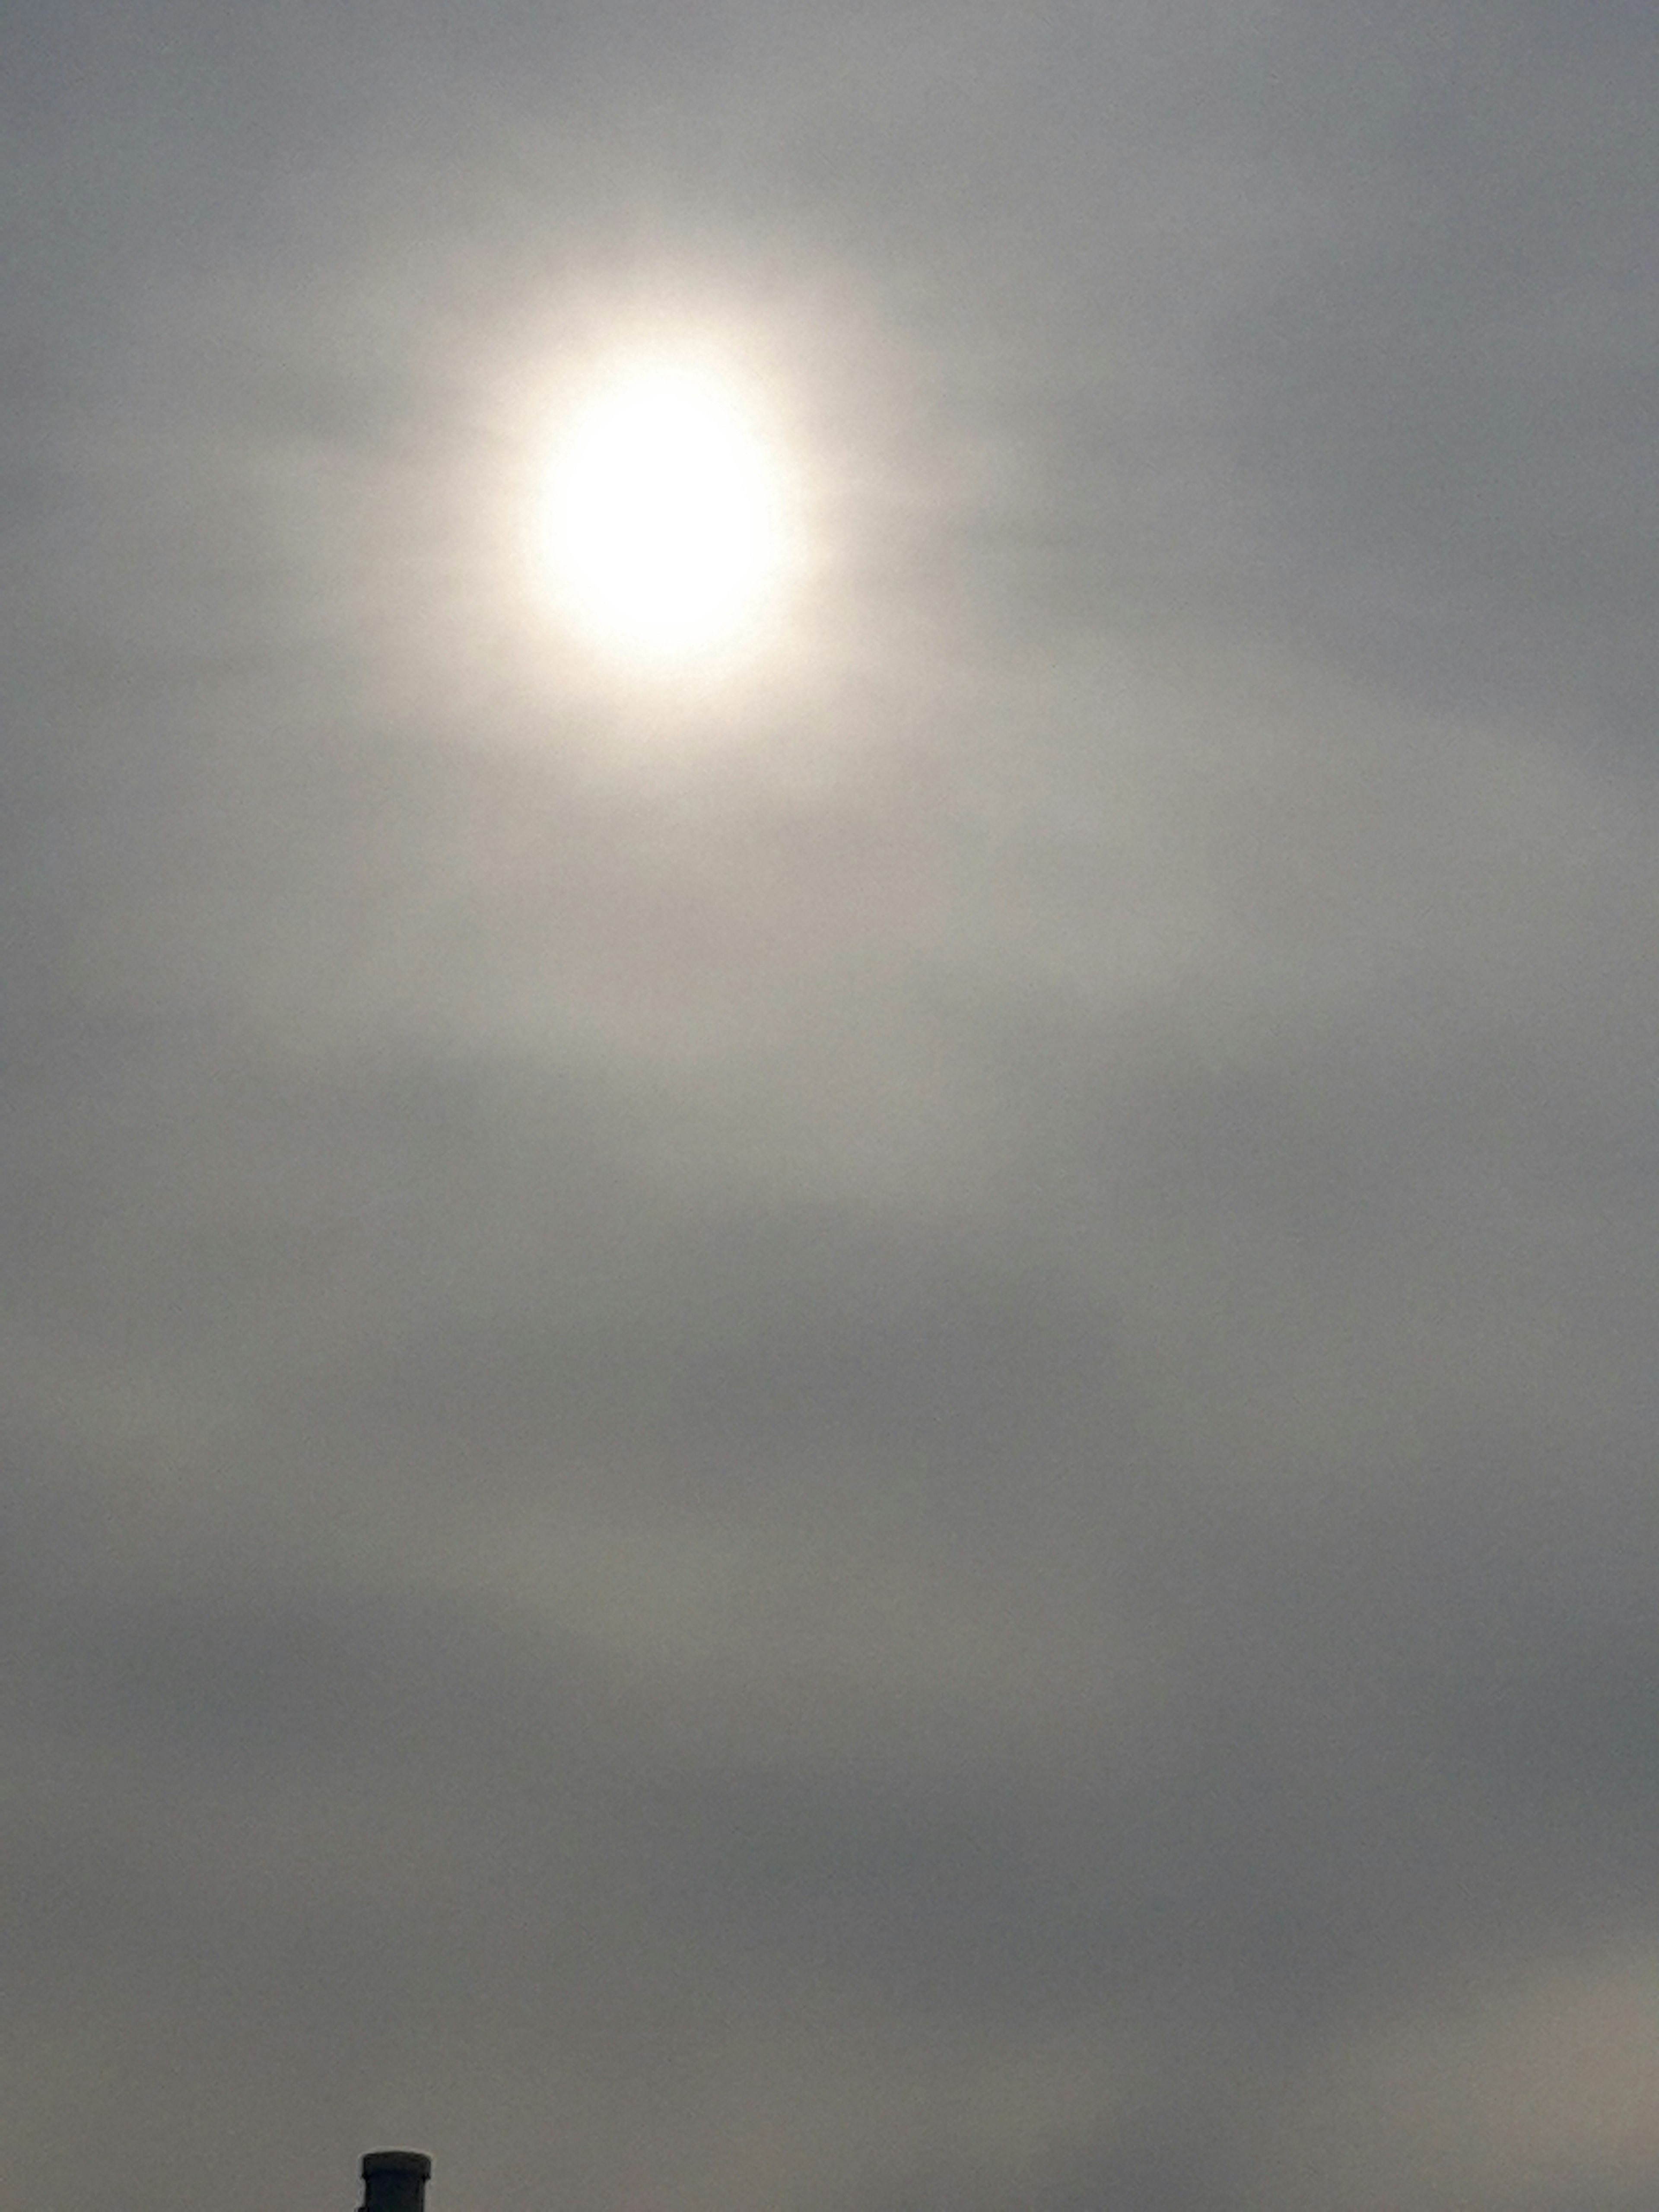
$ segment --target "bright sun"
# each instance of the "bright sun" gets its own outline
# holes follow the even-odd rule
[[[542,512],[542,543],[550,582],[562,611],[592,646],[630,666],[665,672],[750,649],[760,641],[787,578],[791,536],[785,470],[764,431],[761,414],[739,386],[698,363],[655,361],[629,366],[600,382],[575,411],[554,454]]]

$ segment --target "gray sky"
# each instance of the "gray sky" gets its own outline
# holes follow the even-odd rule
[[[1659,14],[1634,0],[1025,2],[13,0],[3,9],[3,2116],[9,2203],[147,2212],[349,2212],[358,2153],[380,2141],[431,2148],[441,2212],[1625,2212],[1659,2188],[1659,1089],[1655,475]],[[563,378],[645,326],[729,347],[771,395],[814,533],[787,651],[723,687],[641,693],[533,599],[517,556]]]

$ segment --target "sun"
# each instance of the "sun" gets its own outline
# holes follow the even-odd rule
[[[574,405],[553,451],[539,512],[540,553],[556,608],[592,650],[641,672],[672,672],[748,653],[760,646],[785,594],[793,553],[788,471],[757,400],[736,378],[698,361],[647,359],[607,371]]]

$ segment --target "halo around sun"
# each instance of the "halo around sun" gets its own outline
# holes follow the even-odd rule
[[[787,584],[793,544],[787,471],[756,403],[738,382],[700,362],[657,359],[632,363],[601,377],[574,407],[556,441],[544,483],[538,530],[544,571],[559,612],[590,647],[611,660],[645,672],[669,673],[746,653],[760,647]]]

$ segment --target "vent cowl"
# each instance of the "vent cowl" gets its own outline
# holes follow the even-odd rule
[[[404,2150],[381,2150],[367,2153],[362,2159],[363,2203],[361,2212],[423,2212],[424,2189],[432,2172],[432,2160],[423,2153]]]

